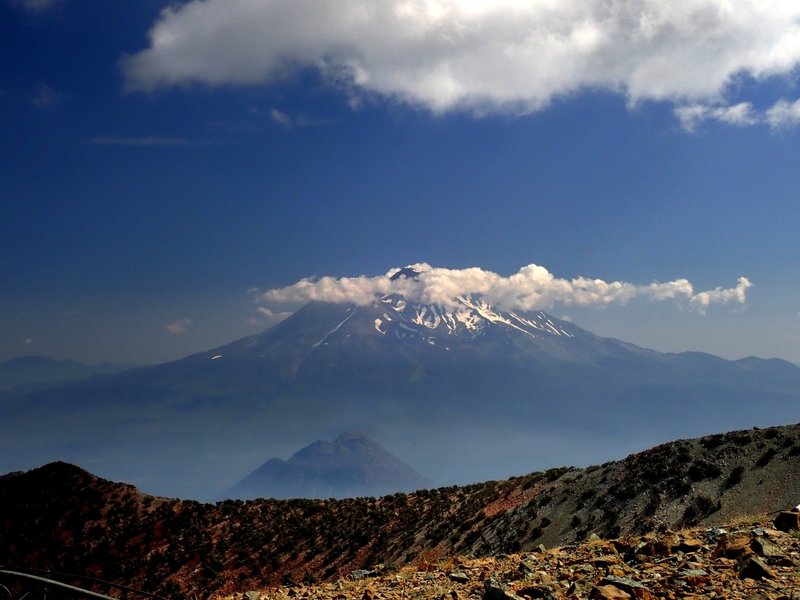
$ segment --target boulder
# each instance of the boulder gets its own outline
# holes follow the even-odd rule
[[[632,596],[626,592],[612,585],[599,585],[593,587],[589,595],[589,600],[629,600]]]
[[[631,597],[644,600],[655,600],[656,596],[644,585],[630,578],[613,576],[610,575],[603,578],[600,583],[601,586],[607,585],[611,585],[625,592]]]
[[[484,583],[484,589],[483,600],[524,600],[507,589],[505,586],[493,578],[489,578]]]
[[[776,558],[783,557],[784,554],[778,546],[771,542],[763,538],[755,538],[751,543],[750,547],[755,553],[764,558]]]
[[[800,529],[800,512],[796,511],[780,511],[773,521],[775,528],[781,531],[786,532],[794,531]]]
[[[722,557],[732,559],[739,559],[753,552],[750,547],[750,540],[749,536],[735,536],[725,535],[720,538],[718,545],[714,551],[714,557]]]
[[[448,577],[451,581],[464,584],[469,582],[469,577],[462,571],[453,571],[448,574]]]
[[[358,580],[363,579],[368,577],[372,577],[376,575],[375,571],[368,569],[359,569],[352,572],[351,575],[354,580]]]
[[[768,578],[769,579],[774,579],[775,575],[772,571],[761,559],[754,555],[750,555],[743,558],[740,562],[737,570],[738,572],[738,576],[743,579],[747,578],[757,580]]]

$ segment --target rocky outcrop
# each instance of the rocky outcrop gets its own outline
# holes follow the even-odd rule
[[[407,598],[457,600],[461,599],[506,600],[587,598],[601,600],[655,599],[748,598],[763,600],[787,600],[794,597],[800,586],[800,539],[767,526],[767,517],[754,521],[733,523],[722,529],[698,528],[676,532],[651,533],[641,537],[586,542],[557,548],[486,558],[448,557],[433,563],[425,562],[388,572],[377,571],[368,579],[347,577],[332,583],[309,586],[286,586],[276,589],[247,592],[252,600],[316,599],[321,600],[360,600],[364,598],[391,600]],[[225,600],[240,600],[241,594],[234,594]]]

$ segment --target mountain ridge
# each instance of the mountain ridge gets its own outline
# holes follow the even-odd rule
[[[111,363],[89,364],[74,360],[62,360],[36,355],[25,355],[0,362],[0,394],[14,392],[35,390],[71,381],[76,381],[99,375],[107,375],[121,372],[139,366]]]
[[[128,484],[114,483],[62,462],[0,477],[0,538],[0,564],[83,574],[177,598],[201,590],[206,596],[306,580],[332,581],[376,564],[423,564],[437,557],[469,554],[479,558],[579,543],[593,537],[630,539],[623,546],[635,549],[648,540],[634,537],[683,527],[720,525],[745,515],[762,514],[795,506],[800,496],[800,424],[762,429],[749,429],[672,442],[611,462],[582,469],[563,467],[502,480],[372,498],[337,500],[231,500],[210,504],[147,496]]]

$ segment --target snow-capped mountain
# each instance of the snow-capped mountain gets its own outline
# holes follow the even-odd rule
[[[596,463],[670,439],[732,429],[800,421],[800,368],[784,361],[749,358],[733,362],[703,353],[665,354],[594,334],[542,312],[503,311],[476,297],[461,297],[445,304],[420,302],[394,293],[361,305],[312,302],[267,331],[177,361],[33,393],[4,397],[0,403],[0,473],[56,460],[95,465],[101,475],[140,484],[146,490],[161,494],[208,497],[228,488],[258,466],[265,456],[285,456],[309,439],[325,439],[335,432],[357,429],[371,432],[439,484],[474,481],[568,463]],[[395,272],[392,277],[415,277],[413,268]]]
[[[397,322],[400,328],[419,334],[422,338],[426,337],[424,331],[417,327],[423,327],[439,334],[470,336],[474,338],[483,334],[493,325],[525,333],[533,337],[544,334],[572,336],[562,324],[556,325],[549,316],[542,312],[531,315],[521,315],[511,311],[503,313],[484,301],[467,296],[458,296],[451,305],[409,303],[399,294],[388,294],[377,300],[392,310],[383,313],[383,318],[376,319],[376,329],[382,333],[386,333],[381,328],[385,319],[387,323]],[[404,267],[391,276],[392,280],[417,277],[420,273],[411,267]],[[396,337],[403,337],[402,333],[394,328]]]
[[[376,299],[371,308],[383,313],[374,319],[375,330],[379,333],[400,339],[413,338],[433,345],[446,343],[448,337],[478,338],[494,328],[498,328],[509,333],[521,333],[533,337],[551,335],[573,337],[564,322],[555,323],[552,317],[541,311],[532,314],[511,311],[503,312],[483,300],[469,296],[457,296],[450,305],[438,304],[426,304],[407,301],[401,294],[391,293]],[[415,278],[420,273],[411,267],[405,267],[392,275],[390,279]]]
[[[529,313],[498,310],[487,303],[470,297],[458,297],[451,306],[440,304],[424,304],[407,301],[399,294],[389,294],[376,299],[372,304],[365,306],[346,305],[343,318],[312,345],[312,349],[332,344],[357,332],[363,335],[364,323],[372,323],[372,335],[382,336],[390,340],[421,342],[445,350],[458,340],[476,340],[488,334],[518,336],[532,340],[556,337],[572,338],[579,332],[577,328],[568,323],[556,319],[543,312]]]
[[[552,317],[541,311],[534,314],[517,313],[512,311],[504,312],[498,310],[488,303],[468,297],[457,297],[455,306],[410,303],[397,294],[391,294],[377,300],[385,310],[382,315],[374,320],[375,328],[378,333],[402,339],[412,337],[433,345],[446,342],[447,338],[451,336],[477,338],[485,334],[494,327],[513,333],[520,333],[535,338],[539,336],[573,336],[560,321],[557,325]]]

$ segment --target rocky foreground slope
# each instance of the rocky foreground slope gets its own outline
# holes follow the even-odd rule
[[[330,583],[282,586],[272,589],[252,590],[228,596],[222,600],[282,600],[310,598],[321,600],[382,600],[421,599],[452,600],[467,599],[504,600],[585,598],[607,600],[674,598],[694,599],[711,598],[766,600],[791,600],[800,593],[800,539],[798,535],[774,529],[769,519],[741,519],[725,528],[700,528],[652,533],[640,537],[608,540],[593,539],[583,543],[516,554],[481,558],[451,557],[431,562],[423,559],[416,564],[398,569],[379,564],[377,569],[357,571],[347,578]]]
[[[602,539],[629,538],[667,529],[718,525],[747,514],[763,514],[797,505],[800,493],[800,425],[727,433],[666,444],[620,461],[584,469],[560,468],[501,481],[388,496],[380,499],[223,501],[214,505],[145,496],[130,486],[104,481],[74,466],[58,462],[26,473],[13,473],[0,479],[0,566],[35,568],[91,576],[157,592],[163,596],[218,595],[302,582],[335,581],[376,564],[419,565],[450,556],[494,557],[568,545],[598,537]],[[620,563],[621,572],[617,576],[631,575]],[[704,542],[710,552],[716,545]]]

